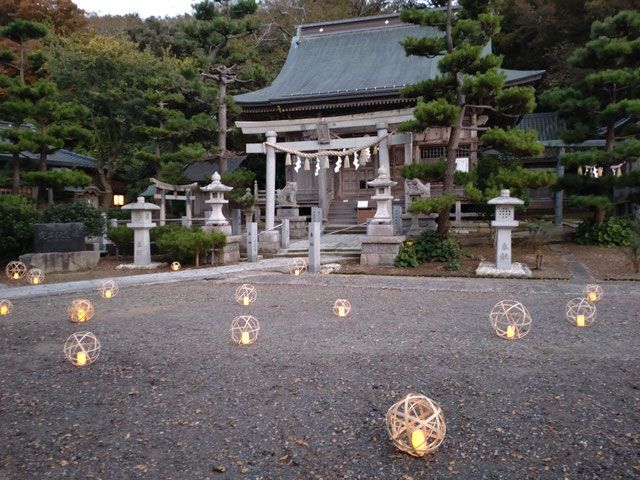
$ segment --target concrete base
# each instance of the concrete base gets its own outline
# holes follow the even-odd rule
[[[528,266],[522,263],[512,263],[510,269],[497,269],[494,262],[481,262],[476,271],[476,275],[488,277],[524,277],[528,278],[532,277],[532,273]]]
[[[367,236],[379,236],[390,237],[394,236],[394,228],[392,224],[387,224],[367,223]]]
[[[398,254],[402,244],[406,240],[406,236],[368,236],[362,239],[362,247],[360,261],[360,265],[369,265],[374,266],[378,265],[385,266],[392,266]]]
[[[280,248],[280,231],[268,231],[270,232],[261,233],[259,236],[259,240],[258,245],[259,253],[264,254],[275,254],[279,252]]]
[[[281,223],[283,218],[288,218],[290,223],[289,224],[289,239],[304,239],[308,237],[308,227],[307,218],[304,216],[293,216],[289,217],[285,216],[278,216],[276,223]]]
[[[21,255],[18,259],[30,268],[36,268],[41,269],[44,273],[67,272],[72,272],[88,270],[92,269],[96,267],[100,258],[100,251],[79,251],[75,252],[61,252],[33,253]]]
[[[299,209],[298,207],[280,207],[276,209],[276,217],[281,219],[283,218],[287,218],[291,219],[295,217],[299,217],[300,216]]]
[[[239,235],[237,236],[227,236],[227,245],[220,250],[215,251],[214,264],[217,265],[225,265],[238,263],[240,260],[240,243],[243,237]]]
[[[116,270],[152,270],[165,267],[168,265],[166,262],[152,262],[146,265],[128,264],[123,264],[116,266]]]

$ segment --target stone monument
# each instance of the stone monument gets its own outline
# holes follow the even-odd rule
[[[279,223],[285,218],[289,220],[289,238],[296,239],[306,238],[307,234],[307,226],[306,217],[300,216],[299,209],[297,202],[297,182],[287,182],[284,188],[276,190],[276,204],[277,202],[276,216]]]
[[[376,213],[367,226],[367,235],[362,241],[362,248],[360,261],[361,265],[393,265],[400,248],[406,237],[399,235],[394,235],[394,228],[392,222],[392,206],[393,196],[390,189],[398,182],[391,181],[385,167],[381,166],[378,170],[378,177],[366,183],[375,189],[375,193],[372,199],[376,201],[377,207]]]
[[[411,225],[407,235],[409,237],[417,237],[426,229],[436,230],[436,226],[435,215],[431,215],[427,216],[418,214],[412,214],[411,213],[407,214],[411,220]],[[410,204],[417,200],[431,197],[431,186],[430,182],[424,183],[420,180],[415,178],[406,181],[406,186],[407,196],[410,202]],[[423,228],[420,224],[420,220],[426,218],[426,224]]]
[[[150,229],[156,226],[152,221],[152,211],[160,211],[160,207],[152,203],[146,203],[144,197],[140,196],[135,203],[131,203],[123,206],[122,210],[131,210],[131,222],[125,226],[134,230],[134,264],[117,265],[116,269],[153,269],[167,265],[164,263],[152,262],[151,258],[150,241]]]
[[[476,271],[477,275],[482,276],[505,277],[532,277],[531,271],[525,264],[519,263],[512,263],[512,250],[511,233],[514,228],[518,226],[519,222],[515,220],[515,206],[525,204],[522,200],[510,196],[510,191],[506,189],[501,191],[501,196],[489,200],[488,204],[496,206],[495,220],[490,224],[496,228],[496,262],[481,262]]]
[[[85,228],[83,223],[50,223],[48,224],[35,224],[33,228],[35,253],[21,255],[19,259],[30,268],[39,268],[45,273],[82,271],[94,268],[100,259],[100,251],[85,251]]]
[[[219,264],[225,264],[236,263],[240,261],[240,247],[241,235],[232,235],[232,228],[225,216],[222,209],[229,201],[225,199],[224,194],[233,190],[233,187],[227,186],[221,183],[221,177],[216,171],[212,176],[212,182],[201,188],[202,192],[209,192],[209,199],[205,200],[206,204],[211,205],[212,209],[210,215],[206,218],[203,230],[206,232],[217,231],[222,233],[226,236],[227,244],[217,251],[214,251],[214,263]]]

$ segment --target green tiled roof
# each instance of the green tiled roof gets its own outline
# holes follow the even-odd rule
[[[396,22],[392,24],[362,28],[319,34],[298,36],[293,39],[286,61],[280,73],[269,87],[234,97],[241,106],[254,106],[274,104],[297,103],[361,97],[397,96],[401,88],[425,79],[436,77],[439,73],[437,66],[440,57],[431,58],[407,56],[400,42],[407,37],[418,37],[442,35],[436,28]],[[503,70],[506,75],[508,84],[526,83],[540,78],[544,71],[538,70],[525,71]],[[490,44],[485,47],[486,54],[492,50]],[[369,20],[363,17],[362,22]]]

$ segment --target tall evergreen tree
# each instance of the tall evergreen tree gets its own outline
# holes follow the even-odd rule
[[[565,190],[570,196],[570,201],[576,205],[594,210],[595,221],[601,221],[613,207],[616,200],[623,201],[624,197],[615,199],[615,187],[636,187],[635,195],[640,184],[640,175],[631,171],[631,163],[640,157],[640,138],[637,122],[640,118],[640,11],[627,10],[592,24],[590,39],[585,46],[576,50],[571,58],[572,65],[584,72],[583,79],[568,87],[550,90],[541,97],[542,102],[559,110],[560,115],[566,122],[566,128],[561,134],[562,138],[571,144],[603,136],[605,140],[605,149],[590,149],[565,154],[562,160],[568,171],[564,177],[558,180],[557,187]]]
[[[18,70],[20,79],[24,84],[25,80],[26,62],[25,58],[26,42],[30,40],[44,37],[48,31],[47,27],[41,23],[21,19],[17,19],[0,29],[0,36],[8,39],[18,44],[18,51],[17,64],[9,63],[11,59],[10,53],[6,51],[0,52],[0,59],[5,65],[13,67]]]
[[[185,48],[190,48],[200,61],[204,78],[214,81],[218,91],[217,100],[218,148],[221,172],[227,171],[227,161],[228,105],[233,103],[229,94],[229,87],[239,82],[249,81],[266,73],[257,65],[250,62],[251,58],[256,56],[255,48],[239,41],[257,31],[258,25],[253,13],[258,9],[255,0],[217,0],[219,1],[205,0],[193,5],[195,17],[182,25],[186,43]]]
[[[456,169],[456,155],[463,130],[485,131],[480,141],[501,150],[521,154],[537,154],[542,152],[542,147],[537,141],[536,132],[507,128],[479,126],[477,119],[481,115],[514,119],[535,109],[534,88],[518,86],[505,88],[506,77],[500,70],[502,58],[492,54],[483,55],[483,49],[499,30],[501,18],[492,11],[490,0],[460,0],[456,9],[453,0],[436,0],[431,2],[441,9],[406,9],[401,14],[401,20],[419,25],[435,27],[444,34],[436,37],[408,38],[402,42],[407,55],[438,57],[439,76],[407,87],[402,91],[405,96],[417,99],[417,105],[414,111],[415,119],[404,126],[408,130],[421,131],[431,127],[449,127],[449,136],[446,151],[446,163],[443,178],[443,196],[422,204],[425,213],[438,212],[438,233],[444,234],[448,233],[450,209],[455,202],[454,181]]]

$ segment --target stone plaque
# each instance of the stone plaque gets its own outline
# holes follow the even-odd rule
[[[85,226],[81,223],[52,223],[48,224],[34,224],[34,251],[37,253],[60,252],[73,252],[85,250]]]

